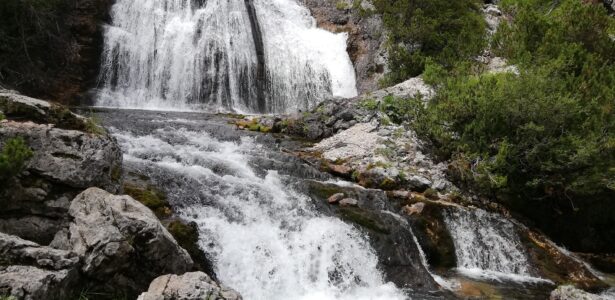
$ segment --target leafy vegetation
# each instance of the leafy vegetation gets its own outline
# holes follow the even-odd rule
[[[430,139],[439,155],[453,159],[453,170],[458,180],[468,182],[483,192],[507,199],[552,199],[574,204],[575,199],[612,195],[615,188],[615,44],[613,38],[614,20],[608,16],[603,6],[574,0],[565,0],[558,3],[535,0],[505,0],[501,4],[505,12],[512,16],[512,22],[502,24],[493,39],[493,51],[518,66],[520,74],[507,73],[495,74],[481,73],[479,68],[467,62],[459,62],[452,68],[435,60],[428,60],[423,77],[437,88],[437,95],[426,107],[417,99],[399,100],[388,109],[394,120],[411,122],[419,134]]]
[[[33,156],[33,152],[26,144],[22,137],[8,139],[5,143],[0,152],[0,182],[5,181],[21,172],[26,165],[27,160]]]
[[[455,1],[437,0],[426,1],[416,0],[373,0],[377,13],[381,14],[389,34],[388,47],[390,72],[384,80],[383,85],[391,85],[422,73],[426,62],[430,59],[448,68],[452,68],[457,62],[467,60],[477,55],[484,49],[485,43],[484,38],[486,27],[481,11],[482,1],[474,0],[459,0]]]

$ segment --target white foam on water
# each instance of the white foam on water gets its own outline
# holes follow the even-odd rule
[[[354,70],[346,49],[347,34],[336,34],[318,29],[308,10],[293,0],[253,0],[263,41],[266,84],[265,111],[258,111],[258,58],[248,10],[244,0],[118,0],[111,9],[112,23],[105,27],[101,85],[96,102],[97,106],[182,111],[191,110],[279,113],[309,109],[330,96],[351,97],[357,95]]]
[[[348,299],[407,299],[394,284],[385,282],[377,266],[378,259],[365,234],[354,227],[334,218],[321,215],[315,210],[308,197],[296,191],[275,171],[268,171],[264,177],[257,174],[250,165],[251,155],[263,149],[250,138],[244,137],[238,142],[225,142],[212,138],[208,133],[170,128],[156,130],[149,135],[139,136],[115,130],[115,135],[123,148],[125,163],[144,165],[162,170],[181,182],[186,182],[197,187],[198,194],[194,196],[209,204],[192,203],[180,209],[181,217],[197,222],[201,235],[200,245],[212,258],[218,278],[225,284],[237,290],[248,300],[303,299],[309,300]]]
[[[500,280],[509,280],[523,282],[550,282],[545,279],[539,278],[533,274],[524,248],[515,229],[514,224],[500,215],[489,213],[480,209],[450,207],[444,215],[445,224],[450,233],[454,243],[457,260],[457,271],[466,276],[477,279]]]

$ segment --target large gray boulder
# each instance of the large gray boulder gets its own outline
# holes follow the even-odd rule
[[[176,275],[164,275],[157,278],[151,283],[147,292],[141,294],[137,300],[188,300],[205,299],[228,300],[241,300],[242,298],[238,293],[231,289],[214,281],[206,274],[202,272],[190,272],[180,276]]]
[[[107,134],[94,134],[82,131],[61,129],[49,124],[38,124],[31,122],[17,122],[9,121],[3,123],[0,129],[0,142],[15,137],[22,137],[33,151],[34,155],[28,162],[27,169],[29,173],[35,174],[52,182],[59,183],[74,188],[86,188],[92,186],[100,187],[112,192],[118,192],[122,158],[120,149],[115,139]],[[40,197],[44,197],[41,191]]]
[[[79,257],[73,252],[56,249],[27,241],[15,236],[0,233],[0,295],[8,295],[16,299],[66,299],[74,296],[75,291],[72,287],[79,281],[78,269],[79,265]]]
[[[77,196],[70,205],[69,214],[72,219],[68,229],[59,232],[50,246],[73,251],[83,258],[81,270],[89,281],[102,283],[95,288],[106,289],[121,289],[130,294],[145,290],[150,281],[156,277],[168,273],[181,274],[192,269],[193,261],[185,250],[179,246],[169,232],[165,229],[151,210],[129,196],[116,196],[98,188],[90,188]]]

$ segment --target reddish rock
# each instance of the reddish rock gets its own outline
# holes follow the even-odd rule
[[[336,193],[329,197],[327,200],[329,204],[333,204],[337,203],[341,200],[344,199],[345,195],[342,193]]]
[[[344,177],[350,177],[352,173],[353,169],[345,165],[329,165],[329,169],[332,174]]]
[[[402,208],[402,211],[408,215],[419,214],[421,214],[422,213],[424,208],[425,208],[425,203],[421,202],[417,202],[419,203],[412,204],[411,206],[407,205]]]

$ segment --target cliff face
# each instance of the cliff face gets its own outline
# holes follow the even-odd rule
[[[0,16],[6,21],[0,21],[0,34],[4,42],[0,49],[0,85],[18,90],[24,94],[63,103],[78,103],[86,99],[86,91],[94,85],[97,77],[103,40],[102,29],[103,22],[108,19],[109,10],[114,0],[74,0],[63,2],[52,2],[41,4],[32,4],[9,0],[0,5]]]
[[[74,5],[67,18],[66,21],[72,36],[76,54],[73,58],[73,62],[65,74],[65,86],[60,85],[54,90],[49,95],[64,103],[87,100],[88,96],[85,94],[91,87],[95,86],[99,70],[100,62],[100,58],[103,46],[103,22],[108,21],[110,8],[115,0],[74,0]]]
[[[386,39],[386,35],[384,31],[382,21],[379,15],[367,13],[363,15],[357,9],[353,7],[353,1],[311,0],[303,0],[302,3],[309,8],[319,27],[326,30],[337,33],[344,32],[348,34],[347,49],[355,69],[357,80],[357,88],[360,94],[379,89],[378,82],[384,74],[386,70],[386,50],[384,46]],[[371,8],[367,1],[364,1],[359,5],[366,10]]]

